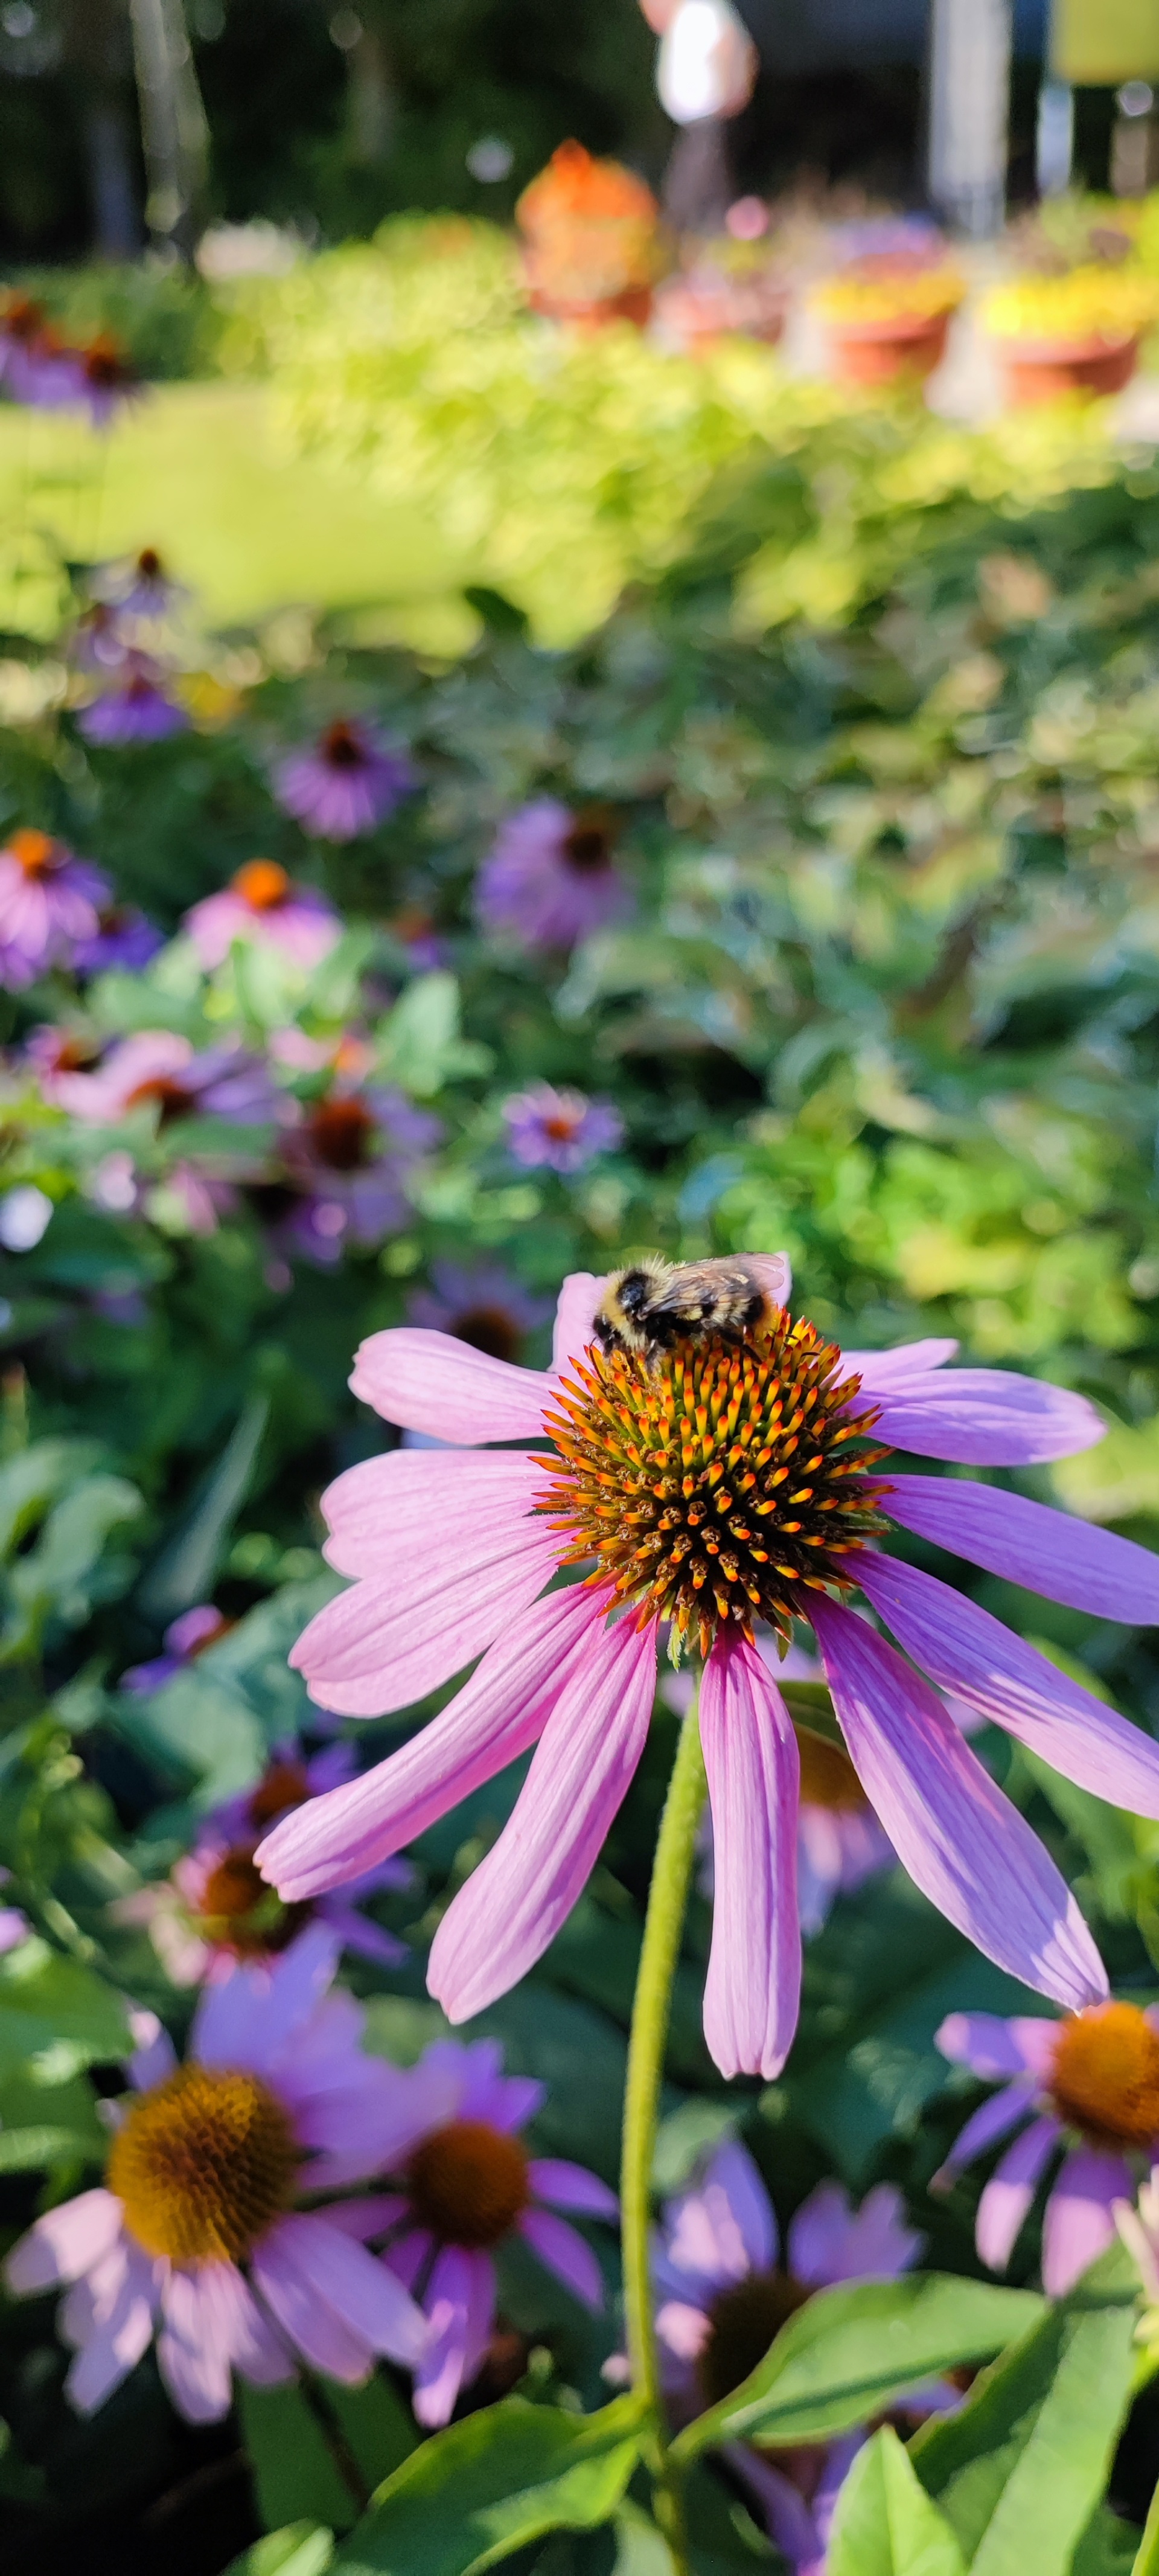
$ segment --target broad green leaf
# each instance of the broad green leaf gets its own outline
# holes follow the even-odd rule
[[[1070,2576],[1133,2576],[1136,2555],[1143,2536],[1136,2525],[1125,2521],[1105,2504],[1100,2504],[1079,2543],[1071,2564]]]
[[[895,2431],[886,2425],[872,2438],[857,2456],[840,2492],[826,2563],[829,2576],[965,2576],[965,2562],[952,2528],[924,2490]]]
[[[1069,2295],[1047,2310],[1010,2353],[982,2377],[964,2408],[925,2429],[912,2446],[913,2467],[954,2528],[974,2576],[1069,2576],[1075,2551],[1100,2499],[1130,2394],[1137,2277],[1123,2249],[1115,2246],[1093,2266]]]
[[[7,1458],[0,1466],[0,1556],[6,1556],[55,1500],[96,1467],[101,1453],[96,1443],[79,1439],[57,1438],[39,1441]]]
[[[234,2560],[225,2572],[225,2576],[322,2576],[332,2561],[334,2550],[333,2532],[324,2525],[300,2519],[265,2536]]]
[[[238,2396],[246,2447],[252,2462],[260,2517],[272,2531],[303,2517],[347,2532],[357,2519],[358,2506],[328,2446],[323,2429],[298,2385],[260,2390],[239,2383]],[[385,2379],[377,2375],[360,2388],[348,2388],[326,2381],[321,2396],[352,2452],[367,2492],[371,2492],[406,2459],[417,2438],[411,2415]]]
[[[641,2410],[635,2396],[618,2399],[592,2417],[572,2416],[513,2397],[468,2417],[425,2442],[377,2494],[370,2510],[338,2553],[336,2568],[345,2576],[475,2576],[551,2530],[595,2530],[613,2515],[639,2457]]]
[[[71,1627],[84,1623],[97,1600],[111,1598],[127,1588],[133,1569],[130,1561],[110,1562],[105,1554],[110,1539],[144,1512],[144,1499],[136,1487],[123,1477],[98,1472],[77,1485],[52,1506],[35,1547],[12,1564],[7,1578],[17,1613],[7,1633],[7,1653],[22,1652],[34,1641],[49,1613]]]
[[[250,1399],[184,1523],[146,1575],[140,1589],[141,1607],[151,1616],[162,1621],[208,1597],[228,1542],[233,1522],[249,1488],[270,1411],[269,1397],[257,1394]]]
[[[756,2370],[727,2398],[693,2422],[677,2438],[675,2453],[689,2459],[712,2445],[758,2436],[763,2443],[818,2442],[880,2413],[906,2391],[951,2368],[990,2357],[1026,2331],[1044,2313],[1044,2302],[1035,2294],[946,2275],[916,2274],[895,2282],[866,2282],[820,2291],[786,2323]]]
[[[91,2155],[93,2151],[88,2142],[80,2140],[71,2130],[58,2126],[41,2125],[34,2127],[0,2129],[0,2174],[39,2170],[53,2163],[75,2158],[78,2152]]]
[[[87,2064],[130,2055],[132,2043],[124,2005],[118,1995],[81,1962],[55,1954],[44,1941],[34,1937],[20,1944],[0,1960],[0,2073],[28,2069],[34,2079],[49,2085],[64,2082]]]

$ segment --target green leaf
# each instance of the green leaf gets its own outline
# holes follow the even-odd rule
[[[728,2397],[684,2429],[673,2446],[678,2457],[691,2458],[713,2445],[759,2436],[762,2442],[783,2444],[823,2440],[881,2412],[905,2391],[948,2369],[989,2357],[1024,2333],[1044,2312],[1044,2301],[1035,2294],[946,2275],[916,2274],[895,2282],[866,2282],[820,2291],[787,2322],[754,2372]]]
[[[427,2440],[381,2490],[335,2562],[343,2576],[474,2576],[551,2530],[595,2530],[613,2515],[639,2457],[642,2415],[638,2399],[628,2395],[587,2418],[511,2398],[471,2416]]]
[[[256,1395],[249,1400],[186,1521],[150,1569],[139,1590],[142,1609],[160,1622],[208,1597],[225,1551],[234,1520],[248,1490],[271,1409],[268,1396]]]
[[[1159,2576],[1159,2485],[1153,2494],[1149,2512],[1138,2550],[1131,2572],[1131,2576]]]
[[[829,2576],[965,2576],[965,2563],[952,2529],[922,2487],[894,2430],[887,2426],[878,2431],[858,2455],[841,2490],[826,2562]]]
[[[251,2460],[260,2517],[271,2531],[302,2517],[347,2532],[357,2519],[357,2507],[329,2449],[323,2429],[299,2385],[261,2389],[239,2383],[238,2398],[246,2446]],[[354,2456],[368,2491],[372,2491],[405,2460],[418,2438],[410,2415],[385,2378],[376,2375],[360,2388],[346,2388],[328,2381],[320,2384],[320,2401],[331,2411]]]
[[[224,2576],[323,2576],[333,2559],[334,2539],[332,2531],[324,2525],[306,2520],[298,2520],[266,2535],[233,2561]]]
[[[36,2127],[0,2129],[0,2174],[39,2170],[55,2162],[74,2159],[78,2151],[92,2153],[91,2147],[69,2130],[58,2126],[41,2125]]]
[[[59,1438],[40,1441],[6,1459],[0,1466],[0,1558],[8,1555],[56,1499],[96,1467],[101,1453],[96,1443],[78,1439]]]
[[[1136,2554],[1143,2536],[1137,2526],[1124,2520],[1103,2503],[1097,2509],[1075,2552],[1071,2565],[1070,2576],[1133,2576]]]
[[[36,2080],[49,2084],[62,2083],[87,2064],[126,2057],[133,2047],[124,2005],[119,1996],[82,1963],[56,1954],[40,1938],[30,1938],[0,1959],[0,2074],[28,2069]]]
[[[1119,2431],[1129,2403],[1137,2277],[1122,2247],[1115,2246],[1094,2264],[1070,2294],[1049,2309],[1009,2355],[981,2378],[963,2410],[926,2428],[910,2450],[917,2475],[950,2521],[975,2576],[1069,2576],[1075,2551],[1102,2495]]]
[[[490,1051],[460,1037],[460,988],[454,975],[442,969],[416,978],[404,991],[380,1031],[382,1075],[396,1080],[417,1099],[433,1097],[452,1079],[487,1072],[492,1062]]]

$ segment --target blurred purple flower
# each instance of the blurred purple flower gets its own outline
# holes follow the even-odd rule
[[[111,890],[102,875],[45,832],[20,827],[0,851],[0,984],[11,990],[23,990],[49,966],[72,964],[77,943],[94,937],[98,932],[100,907],[108,902]]]
[[[277,1118],[283,1105],[261,1061],[236,1045],[195,1052],[190,1040],[169,1030],[144,1030],[115,1043],[97,1070],[53,1075],[54,1102],[90,1124],[113,1125],[124,1113],[143,1105],[155,1105],[162,1127],[189,1115],[216,1117],[241,1125],[266,1125]]]
[[[611,1102],[590,1100],[577,1090],[558,1090],[544,1081],[503,1102],[503,1114],[508,1126],[508,1147],[514,1159],[528,1168],[548,1167],[563,1175],[579,1172],[602,1152],[613,1150],[622,1142],[623,1124]]]
[[[187,589],[170,577],[159,551],[147,546],[128,562],[103,566],[95,577],[93,585],[100,600],[125,616],[153,620],[164,617],[188,596]]]
[[[377,728],[359,718],[334,721],[311,748],[298,748],[281,761],[274,774],[274,792],[281,806],[309,832],[338,843],[373,831],[417,785],[416,774],[406,753],[391,745]]]
[[[469,1268],[436,1259],[430,1266],[431,1288],[414,1290],[408,1301],[408,1319],[412,1324],[444,1333],[492,1357],[511,1362],[519,1360],[526,1335],[548,1320],[554,1311],[554,1300],[535,1297],[499,1265],[480,1264]]]
[[[72,632],[69,645],[70,658],[79,669],[105,677],[123,667],[130,657],[130,648],[122,632],[115,607],[99,599],[92,602],[83,610]]]
[[[78,728],[89,742],[101,746],[114,746],[161,741],[189,728],[189,717],[135,658],[127,676],[90,703],[78,716]]]
[[[101,332],[85,345],[68,353],[71,362],[72,386],[65,399],[84,408],[93,427],[99,429],[108,428],[125,408],[142,394],[141,382],[112,333]]]
[[[284,1248],[331,1268],[347,1246],[372,1247],[405,1222],[410,1211],[404,1184],[419,1160],[442,1136],[441,1122],[393,1089],[334,1090],[312,1105],[285,1138],[284,1157],[291,1184],[299,1193],[299,1203],[279,1230]]]
[[[121,1673],[119,1687],[136,1695],[147,1695],[159,1690],[183,1671],[209,1646],[226,1634],[233,1623],[211,1604],[199,1604],[180,1614],[164,1632],[162,1654]]]
[[[518,809],[502,824],[476,883],[476,909],[483,929],[512,939],[527,949],[567,949],[630,910],[630,894],[612,859],[612,841],[606,818],[597,813],[573,812],[555,799],[543,798]]]
[[[95,935],[77,942],[72,960],[74,971],[84,976],[115,968],[135,973],[147,966],[164,945],[163,933],[133,905],[110,905],[100,911]]]
[[[201,900],[184,915],[183,926],[191,937],[203,968],[211,970],[223,963],[236,939],[278,950],[306,971],[317,965],[341,936],[341,923],[323,896],[312,888],[295,883],[278,863],[259,857],[244,864],[224,889]]]

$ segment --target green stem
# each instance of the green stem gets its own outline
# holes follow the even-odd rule
[[[683,1721],[656,1846],[630,2032],[624,2107],[621,2202],[627,2340],[634,2388],[648,2403],[652,2419],[650,2446],[657,2510],[680,2576],[689,2576],[680,2479],[670,2459],[663,2409],[654,2323],[650,2259],[651,2177],[673,1981],[679,1954],[705,1783],[696,1697]]]

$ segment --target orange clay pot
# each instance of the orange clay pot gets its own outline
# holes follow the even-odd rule
[[[618,320],[626,320],[642,329],[649,322],[654,292],[649,284],[631,285],[614,294],[598,297],[580,298],[554,294],[550,289],[528,279],[528,299],[533,310],[554,320],[571,323],[583,329],[596,330]]]
[[[773,347],[781,341],[786,325],[786,301],[769,295],[758,296],[742,287],[732,289],[726,284],[718,291],[704,291],[691,281],[671,279],[659,290],[655,303],[659,321],[686,355],[705,354],[727,337],[743,337]]]
[[[1136,372],[1141,335],[1137,333],[1114,341],[1093,337],[1085,341],[999,339],[997,345],[1008,401],[1019,408],[1068,394],[1079,393],[1092,397],[1113,395],[1123,390]]]
[[[907,378],[922,382],[935,371],[944,356],[952,311],[945,310],[932,315],[900,314],[881,320],[860,322],[824,320],[831,365],[840,382],[869,388]]]

